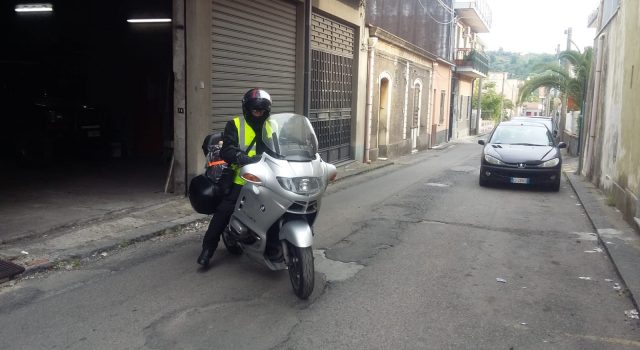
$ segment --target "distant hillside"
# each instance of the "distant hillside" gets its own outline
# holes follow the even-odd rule
[[[509,78],[514,79],[525,79],[534,71],[536,66],[556,62],[556,56],[552,54],[524,54],[501,51],[487,51],[486,53],[489,58],[490,72],[509,72]]]

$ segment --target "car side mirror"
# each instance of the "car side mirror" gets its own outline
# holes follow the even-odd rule
[[[564,142],[559,142],[557,146],[559,148],[567,148],[567,144]]]
[[[478,139],[478,144],[483,145],[485,145],[485,140],[481,139],[479,141]]]

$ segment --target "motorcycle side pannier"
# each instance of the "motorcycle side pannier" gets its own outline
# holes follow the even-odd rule
[[[223,197],[219,187],[213,180],[204,174],[202,174],[193,178],[190,183],[188,194],[190,202],[195,211],[201,214],[205,214],[209,215],[213,213],[221,201]]]
[[[199,175],[193,178],[190,183],[188,193],[190,202],[195,211],[202,214],[212,214],[230,188],[234,174],[232,169],[222,159],[220,153],[222,146],[222,133],[208,135],[203,142],[202,148],[207,160],[204,174]]]

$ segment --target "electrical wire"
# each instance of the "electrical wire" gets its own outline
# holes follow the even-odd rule
[[[456,17],[454,16],[453,16],[453,12],[449,11],[446,6],[446,5],[441,4],[450,15],[451,13],[452,17],[451,20],[447,22],[442,22],[433,17],[430,10],[422,4],[421,0],[416,0],[423,9],[429,16],[434,21],[439,24],[444,25],[448,25],[456,21]],[[441,3],[441,0],[436,0],[440,3]]]

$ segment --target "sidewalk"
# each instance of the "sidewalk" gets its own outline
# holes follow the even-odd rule
[[[20,267],[24,268],[23,276],[47,269],[74,263],[80,260],[108,252],[135,242],[143,241],[172,232],[178,232],[187,228],[205,230],[211,216],[196,213],[191,206],[187,197],[179,196],[170,196],[134,201],[131,208],[115,210],[97,218],[79,221],[72,215],[68,215],[73,208],[73,203],[65,203],[61,200],[60,205],[72,206],[69,208],[51,208],[49,224],[54,227],[67,220],[68,224],[51,230],[44,234],[33,235],[19,227],[6,226],[4,236],[12,236],[10,241],[0,242],[0,271],[0,283],[9,279],[2,277],[2,273],[14,275]],[[380,160],[369,164],[354,161],[337,167],[338,175],[336,181],[394,164],[388,160]],[[33,220],[47,220],[47,217],[40,217]],[[92,202],[88,201],[82,205],[90,206]],[[41,225],[47,225],[46,221]]]
[[[584,209],[595,230],[599,243],[609,256],[634,303],[636,309],[640,309],[640,233],[623,219],[622,213],[613,206],[608,205],[608,200],[601,190],[596,187],[582,176],[575,174],[578,163],[578,158],[563,155],[565,163],[563,170],[580,203]]]

